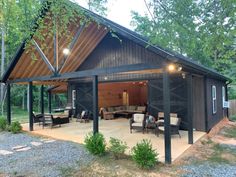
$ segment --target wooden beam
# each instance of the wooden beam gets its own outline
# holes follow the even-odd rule
[[[41,114],[44,114],[44,85],[41,85],[40,92],[40,102]]]
[[[83,31],[83,30],[85,26],[85,24],[84,24],[80,26],[71,43],[70,44],[68,50],[69,48],[69,52],[70,50],[71,52],[74,47],[78,39]],[[65,65],[65,64],[67,61],[69,57],[69,55],[68,55],[64,57],[60,66],[58,70],[58,73],[60,73],[63,68]]]
[[[7,84],[7,121],[10,126],[11,123],[11,85],[9,84]]]
[[[99,130],[98,121],[98,76],[93,76],[93,131],[94,135],[96,132],[97,134]]]
[[[45,55],[35,40],[33,38],[33,42],[36,49],[40,55],[43,60],[46,64],[49,69],[50,70],[54,73],[55,73],[55,69],[52,65],[49,60]]]
[[[61,79],[69,79],[76,78],[91,77],[97,75],[105,75],[119,73],[134,71],[138,71],[154,69],[158,69],[161,67],[157,65],[153,65],[142,63],[141,64],[137,64],[125,65],[115,67],[105,68],[92,69],[81,71],[72,72],[59,75],[55,76],[44,76],[28,78],[17,79],[13,80],[9,80],[8,83],[26,82],[35,81],[45,81]]]
[[[187,110],[188,124],[188,144],[193,144],[193,88],[192,84],[193,84],[192,82],[193,78],[192,74],[188,74],[186,80],[187,78],[187,104],[188,102],[187,106]]]
[[[29,90],[29,98],[28,96],[29,100],[28,99],[29,102],[29,130],[32,131],[33,131],[33,91],[32,86],[33,88],[32,82],[29,82],[29,86],[28,84]]]
[[[169,74],[167,70],[166,69],[163,73],[163,97],[164,115],[164,126],[165,148],[165,163],[170,164],[171,164],[171,138],[170,121],[170,87],[169,78]]]

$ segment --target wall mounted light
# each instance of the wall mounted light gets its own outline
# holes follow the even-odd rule
[[[70,51],[68,48],[64,48],[66,49],[63,49],[63,54],[65,55],[69,55]]]
[[[171,73],[172,72],[175,70],[175,65],[174,64],[170,64],[169,66],[168,64],[168,69]]]

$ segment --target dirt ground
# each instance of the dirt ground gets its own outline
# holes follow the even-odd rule
[[[236,137],[232,138],[227,138],[224,133],[226,129],[236,128],[236,122],[231,122],[227,120],[229,119],[224,119],[216,126],[206,135],[187,150],[177,159],[170,165],[160,164],[162,163],[157,164],[155,168],[151,170],[147,171],[139,169],[132,161],[130,157],[126,159],[118,160],[114,160],[111,156],[107,155],[101,158],[96,158],[90,166],[84,168],[79,172],[73,175],[78,177],[97,176],[112,176],[122,176],[153,177],[159,177],[180,176],[185,174],[185,171],[181,170],[180,166],[186,165],[208,161],[216,163],[224,162],[231,163],[236,163],[236,151],[233,155],[232,152],[218,146],[219,144],[236,146]]]

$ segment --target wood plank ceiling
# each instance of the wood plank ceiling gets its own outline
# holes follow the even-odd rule
[[[92,22],[84,28],[71,51],[64,65],[59,74],[72,72],[77,70],[79,67],[85,60],[88,56],[96,47],[108,32],[107,28],[104,26],[98,26],[96,22]],[[46,64],[42,59],[37,51],[34,46],[33,46],[26,50],[25,50],[9,77],[10,80],[25,78],[37,77],[42,76],[48,76],[54,74],[48,68]],[[68,28],[68,33],[73,34],[68,37],[62,37],[64,36],[58,38],[58,60],[59,66],[63,64],[64,57],[65,57],[63,53],[63,49],[68,48],[72,40],[72,39],[80,28],[79,18],[76,23],[70,24]],[[45,35],[45,43],[47,47],[43,48],[39,40],[34,37],[33,38],[39,45],[46,56],[52,65],[55,66],[54,63],[53,37]],[[58,85],[58,80],[54,83],[54,81],[50,81],[51,85]],[[32,53],[36,56],[36,60],[33,60]],[[42,33],[46,34],[49,31],[45,30]],[[48,28],[52,25],[47,24]],[[61,80],[63,83],[67,80]]]

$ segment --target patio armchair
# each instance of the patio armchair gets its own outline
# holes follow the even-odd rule
[[[108,120],[114,119],[115,118],[114,113],[114,111],[110,111],[104,108],[104,109],[101,110],[102,115],[103,119]]]
[[[77,116],[77,122],[81,122],[79,123],[85,122],[85,123],[89,122],[89,111],[87,110],[83,110],[80,115],[79,113]]]
[[[174,117],[170,117],[170,131],[171,135],[173,135],[178,134],[181,139],[181,136],[179,130],[181,119],[182,118]],[[164,132],[165,130],[164,123],[163,125],[164,121],[163,123],[158,121],[157,123],[158,129],[158,131]]]
[[[33,115],[33,122],[35,123],[39,123],[39,127],[42,123],[43,125],[44,119],[44,115],[42,114],[38,114],[36,115],[33,111],[32,117]]]
[[[135,113],[137,114],[133,114],[132,118],[130,120],[130,133],[132,133],[132,130],[135,129],[141,129],[144,134],[145,125],[146,121],[145,118],[145,114],[139,114]]]

